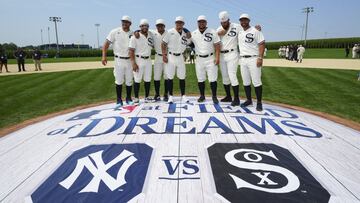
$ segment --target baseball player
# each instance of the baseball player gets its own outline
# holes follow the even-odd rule
[[[123,16],[121,20],[122,22],[122,26],[114,29],[109,33],[103,46],[102,53],[102,64],[105,66],[107,63],[107,58],[106,54],[110,44],[112,44],[115,61],[115,65],[113,73],[115,78],[116,91],[117,95],[117,107],[123,106],[122,95],[122,85],[125,80],[126,88],[126,104],[132,104],[131,94],[132,86],[133,74],[130,62],[129,52],[128,43],[129,45],[129,40],[133,33],[130,29],[131,23],[131,18],[128,16]]]
[[[265,47],[265,40],[263,34],[254,27],[250,27],[250,18],[248,14],[242,14],[239,19],[241,25],[243,29],[239,34],[238,38],[240,54],[241,73],[246,96],[247,100],[240,106],[244,107],[252,105],[251,90],[251,81],[254,86],[257,99],[257,104],[256,108],[258,111],[262,111],[262,89],[261,72],[261,68],[263,63],[263,59]]]
[[[220,59],[220,48],[221,42],[219,37],[216,31],[207,27],[207,20],[204,15],[200,15],[197,19],[198,25],[198,29],[192,32],[191,41],[195,44],[196,60],[195,65],[198,84],[200,95],[198,102],[205,102],[205,86],[206,74],[210,83],[212,94],[212,99],[214,104],[218,104],[219,102],[217,98],[217,82],[218,70],[217,65],[219,65]]]
[[[304,52],[305,54],[305,48],[301,45],[300,44],[297,50],[298,55],[297,62],[298,62],[302,63]]]
[[[140,24],[140,36],[138,39],[134,36],[130,37],[129,48],[129,54],[131,63],[133,68],[134,80],[134,94],[135,96],[134,103],[139,103],[139,95],[140,84],[142,80],[144,80],[145,92],[145,102],[150,102],[153,100],[149,96],[150,87],[152,72],[151,51],[153,44],[154,39],[151,33],[148,32],[149,24],[147,19],[141,19]]]
[[[221,11],[219,15],[221,26],[217,30],[217,32],[225,31],[226,32],[222,35],[219,34],[221,42],[220,64],[223,83],[226,94],[224,98],[219,101],[224,102],[232,102],[231,105],[236,106],[240,105],[239,92],[239,83],[237,78],[238,60],[239,60],[238,55],[239,55],[237,45],[238,47],[238,33],[242,29],[239,24],[235,24],[230,22],[229,15],[227,11]],[[234,94],[234,99],[232,99],[230,91],[230,86],[231,84]]]
[[[168,79],[168,84],[167,82],[168,90],[169,94],[168,103],[173,103],[173,81],[176,71],[176,74],[179,79],[181,95],[182,102],[189,102],[185,94],[185,85],[186,69],[183,54],[186,48],[189,43],[189,39],[191,35],[188,30],[184,28],[185,21],[182,16],[178,16],[175,20],[175,28],[169,29],[162,41],[162,53],[163,61],[166,65],[166,76]]]
[[[161,46],[163,39],[167,32],[165,29],[165,22],[163,19],[160,19],[156,20],[156,30],[150,30],[154,38],[154,47],[156,52],[155,56],[154,69],[154,79],[155,93],[154,100],[159,102],[160,98],[160,83],[161,77],[163,74],[164,78],[164,85],[165,89],[164,94],[164,101],[168,101],[168,92],[167,85],[166,85],[168,81],[165,69],[165,65],[162,58],[162,50]]]

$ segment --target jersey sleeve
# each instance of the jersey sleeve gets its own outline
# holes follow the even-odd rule
[[[129,41],[129,48],[131,49],[135,49],[136,45],[136,41],[134,36],[132,36]]]
[[[265,41],[265,39],[262,32],[258,31],[256,33],[255,39],[256,38],[257,43],[259,44]]]
[[[112,30],[108,35],[106,38],[109,42],[113,43],[115,39],[115,35],[116,31],[114,30]]]
[[[170,34],[168,31],[164,36],[162,40],[164,42],[167,44],[168,44],[169,40]]]
[[[214,40],[214,44],[220,43],[221,42],[218,34],[215,30],[213,33]]]

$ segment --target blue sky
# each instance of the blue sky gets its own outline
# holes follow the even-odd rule
[[[132,29],[137,29],[140,18],[146,18],[150,21],[153,28],[156,18],[163,18],[167,23],[167,28],[173,27],[174,18],[179,15],[185,16],[186,27],[192,30],[196,29],[196,19],[198,15],[206,15],[208,19],[208,26],[214,28],[219,27],[218,13],[223,10],[227,10],[230,14],[232,22],[237,22],[241,13],[248,13],[252,18],[252,24],[261,24],[267,41],[296,40],[301,38],[302,26],[305,22],[305,14],[300,10],[307,6],[313,6],[316,12],[310,14],[308,38],[360,37],[360,28],[359,24],[360,14],[360,0],[345,0],[341,1],[333,0],[279,0],[275,1],[261,0],[170,0],[163,1],[157,0],[148,1],[144,0],[35,0],[31,1],[25,0],[0,0],[0,21],[1,25],[0,38],[0,43],[13,42],[21,46],[28,45],[41,45],[41,29],[43,29],[44,44],[48,42],[47,27],[50,27],[51,44],[55,42],[54,24],[48,21],[49,16],[62,16],[62,22],[58,25],[60,43],[78,43],[82,41],[81,34],[84,34],[84,43],[97,46],[95,23],[100,23],[100,43],[102,43],[110,30],[120,25],[121,15],[128,15],[132,17],[133,21]]]

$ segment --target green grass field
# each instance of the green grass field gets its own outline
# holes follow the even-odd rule
[[[95,69],[93,70],[85,70],[49,73],[6,76],[0,77],[0,128],[2,128],[19,123],[28,119],[80,105],[88,104],[108,100],[115,100],[115,90],[112,69]],[[357,81],[357,75],[358,71],[346,70],[335,70],[267,67],[263,69],[264,97],[265,100],[284,103],[303,107],[332,114],[358,122],[360,122],[360,81]],[[188,95],[198,95],[198,91],[196,83],[195,70],[194,65],[187,65],[187,77],[186,90]],[[218,89],[219,95],[224,95],[221,79],[219,78]],[[178,94],[178,81],[175,79],[174,86],[175,94]],[[207,84],[207,94],[210,94],[209,85]],[[244,96],[242,87],[239,95]],[[152,94],[154,93],[152,84]],[[140,90],[143,91],[143,85]]]
[[[305,53],[305,58],[325,58],[342,59],[346,59],[345,57],[345,53],[344,49],[337,49],[333,48],[335,49],[307,49]],[[73,62],[94,61],[100,61],[102,57],[79,57],[75,58],[45,58],[41,61],[44,63],[49,63],[68,62]],[[278,51],[276,50],[269,50],[266,58],[278,58]],[[16,60],[14,59],[9,59],[8,62],[10,64],[16,64]],[[26,59],[25,63],[29,64],[33,63],[32,59]],[[108,57],[108,61],[113,60],[113,57]],[[351,52],[350,54],[348,59],[351,59]]]

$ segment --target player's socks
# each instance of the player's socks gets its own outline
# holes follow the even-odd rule
[[[145,90],[145,98],[148,98],[149,96],[150,88],[150,84],[152,83],[148,82],[144,82]]]
[[[231,106],[236,106],[240,105],[239,92],[239,85],[235,85],[237,86],[232,86],[234,94],[234,99],[231,104]]]
[[[247,86],[244,86],[244,88],[247,100],[250,101],[252,100],[251,95],[251,85]]]
[[[173,80],[169,79],[168,82],[168,89],[169,95],[171,95],[172,97],[173,93]]]
[[[116,89],[117,99],[117,103],[120,103],[122,100],[122,85],[116,85]]]
[[[179,83],[180,86],[181,96],[185,95],[185,80],[179,80],[180,85]]]
[[[198,87],[200,92],[200,96],[203,97],[205,97],[205,82],[198,82]]]
[[[224,83],[224,87],[226,95],[222,100],[221,98],[221,102],[231,102],[232,100],[230,88],[230,85],[225,85]]]
[[[131,102],[132,101],[131,97],[132,87],[130,84],[130,86],[126,86],[126,100],[127,102]]]
[[[167,86],[168,80],[164,80],[164,91],[165,89],[164,93],[164,97],[167,97],[168,93],[168,84]]]
[[[217,98],[217,83],[216,81],[214,82],[210,82],[210,85],[212,93],[212,99],[214,104],[218,104],[219,102]]]
[[[136,83],[135,81],[134,86],[134,94],[135,98],[139,98],[139,95],[140,83]]]
[[[262,103],[262,85],[261,85],[257,87],[255,87],[255,92],[257,99],[257,103]]]
[[[160,96],[160,81],[155,81],[154,79],[155,93],[155,97]]]

